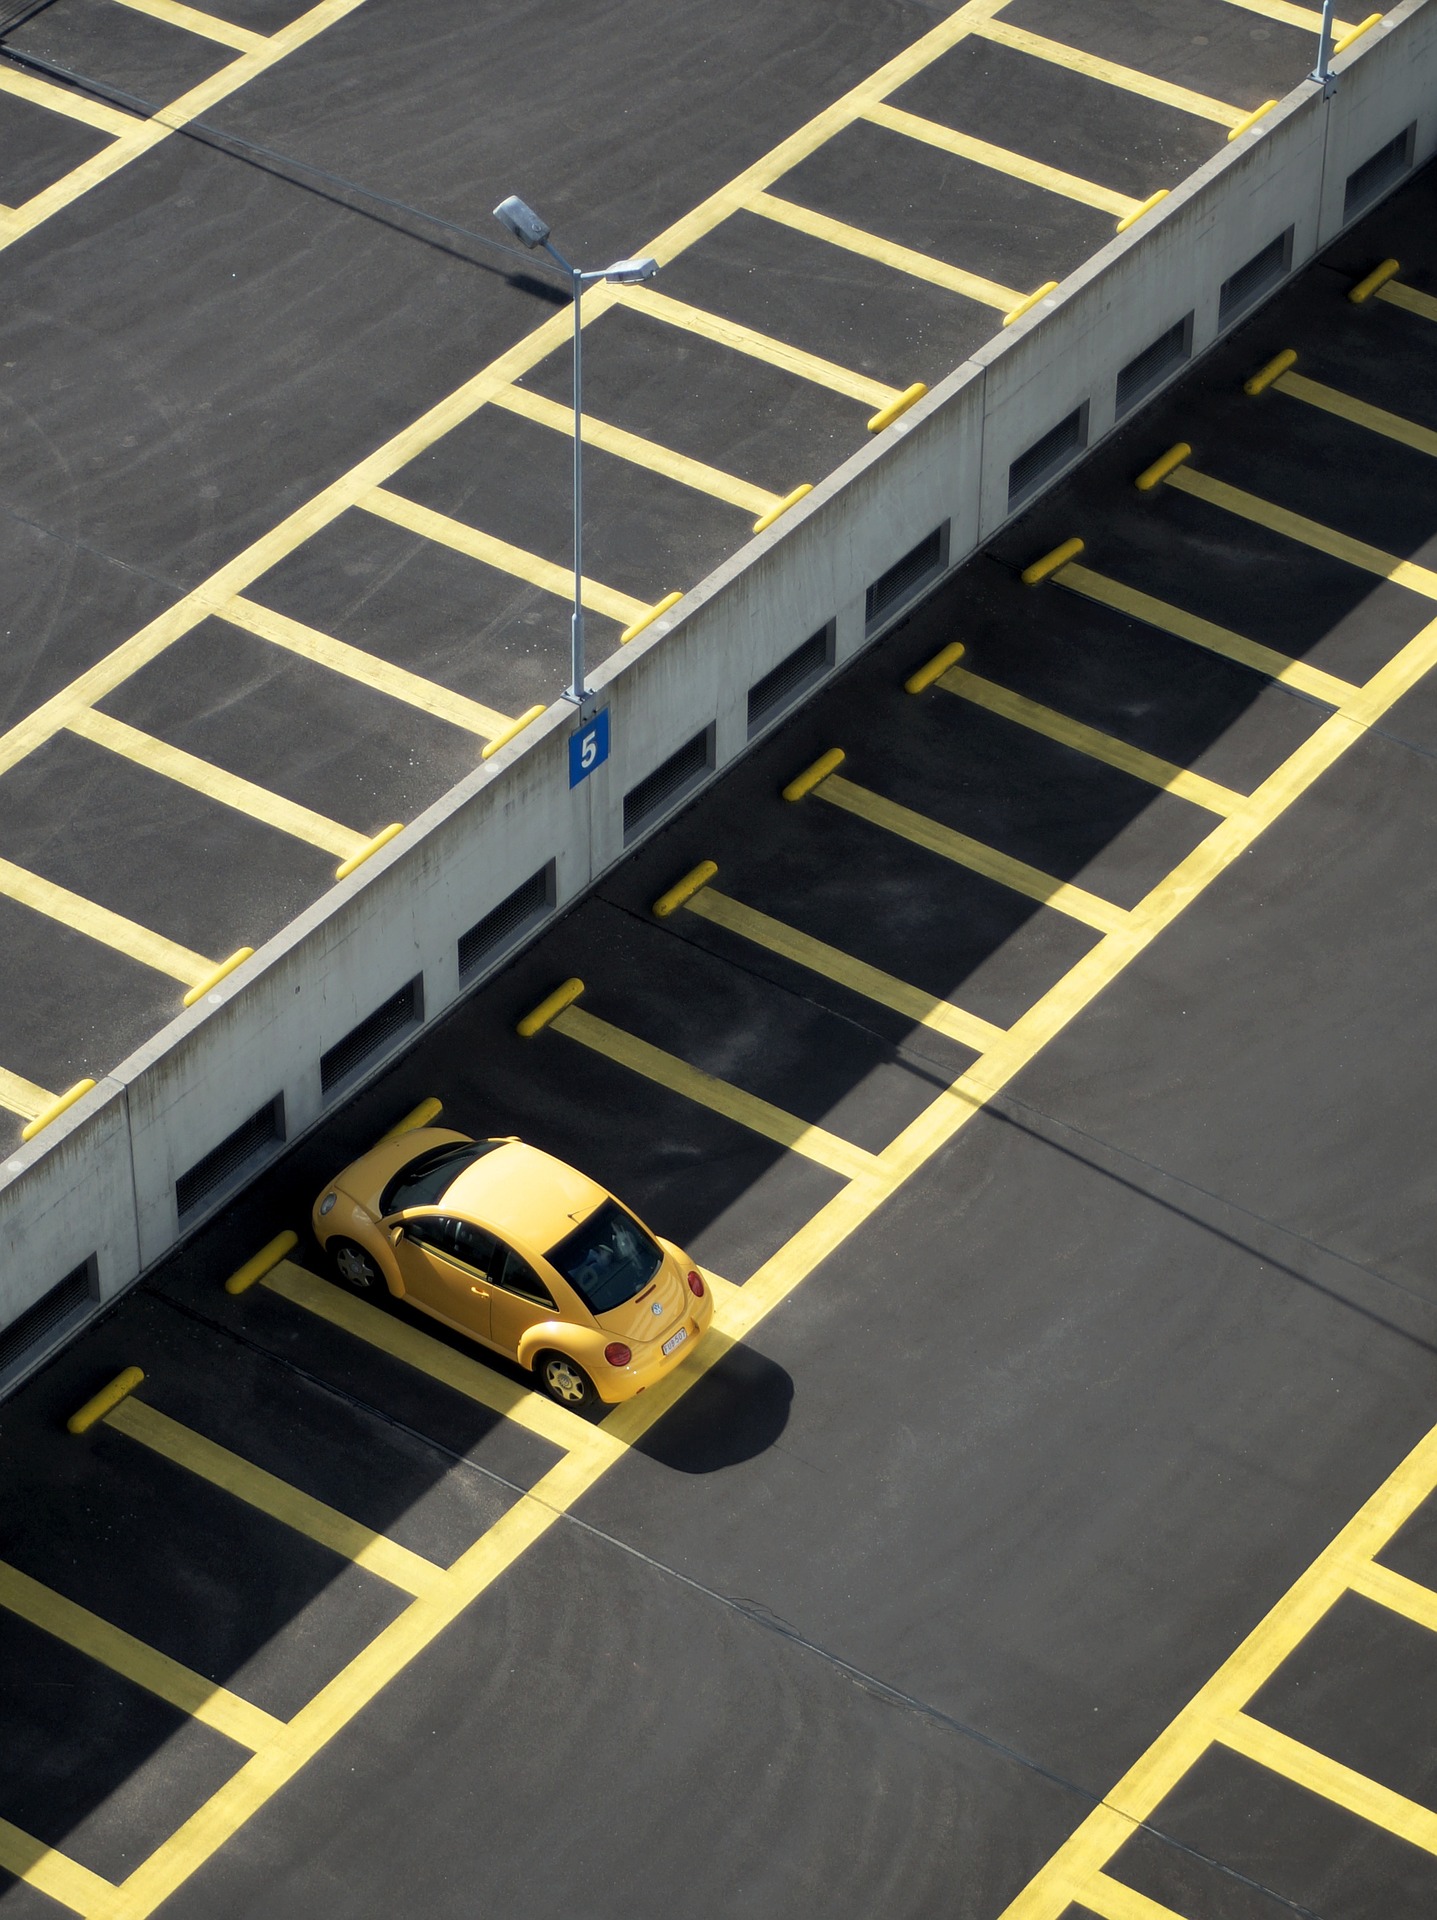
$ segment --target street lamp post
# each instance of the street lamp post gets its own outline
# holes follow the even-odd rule
[[[658,271],[658,261],[651,257],[624,259],[602,270],[585,272],[571,265],[550,242],[551,228],[517,196],[509,196],[493,212],[513,236],[529,249],[542,247],[570,279],[573,315],[573,607],[571,619],[572,681],[564,696],[581,707],[586,697],[582,553],[582,330],[581,297],[586,284],[606,280],[628,285],[649,279]]]
[[[1322,12],[1319,33],[1319,45],[1317,65],[1309,78],[1322,84],[1326,93],[1330,93],[1335,85],[1330,69],[1330,58],[1333,39],[1333,28],[1336,0],[1323,0]]]

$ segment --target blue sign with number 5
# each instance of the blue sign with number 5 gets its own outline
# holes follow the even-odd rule
[[[609,709],[604,708],[589,723],[571,736],[569,743],[569,777],[571,790],[606,761],[610,751]]]

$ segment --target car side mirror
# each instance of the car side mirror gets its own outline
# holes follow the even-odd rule
[[[380,1222],[381,1229],[387,1232],[393,1244],[397,1245],[404,1235],[405,1231],[405,1222],[402,1216],[396,1216],[384,1220]]]

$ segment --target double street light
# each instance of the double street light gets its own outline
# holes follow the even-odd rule
[[[571,620],[572,681],[564,696],[581,707],[586,697],[582,557],[582,330],[581,297],[586,284],[602,281],[632,284],[648,280],[658,271],[658,261],[651,257],[624,259],[601,270],[585,272],[571,265],[551,243],[549,226],[518,196],[509,196],[494,209],[495,216],[527,249],[543,248],[571,280],[573,318],[573,608]]]

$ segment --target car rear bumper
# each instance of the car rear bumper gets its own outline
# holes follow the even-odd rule
[[[605,1366],[597,1371],[605,1377],[595,1379],[594,1383],[601,1399],[608,1404],[620,1404],[657,1383],[680,1366],[702,1341],[712,1318],[712,1296],[707,1294],[702,1302],[694,1302],[695,1311],[685,1316],[686,1338],[667,1356],[658,1343],[641,1358],[637,1355],[628,1367],[620,1370]]]

